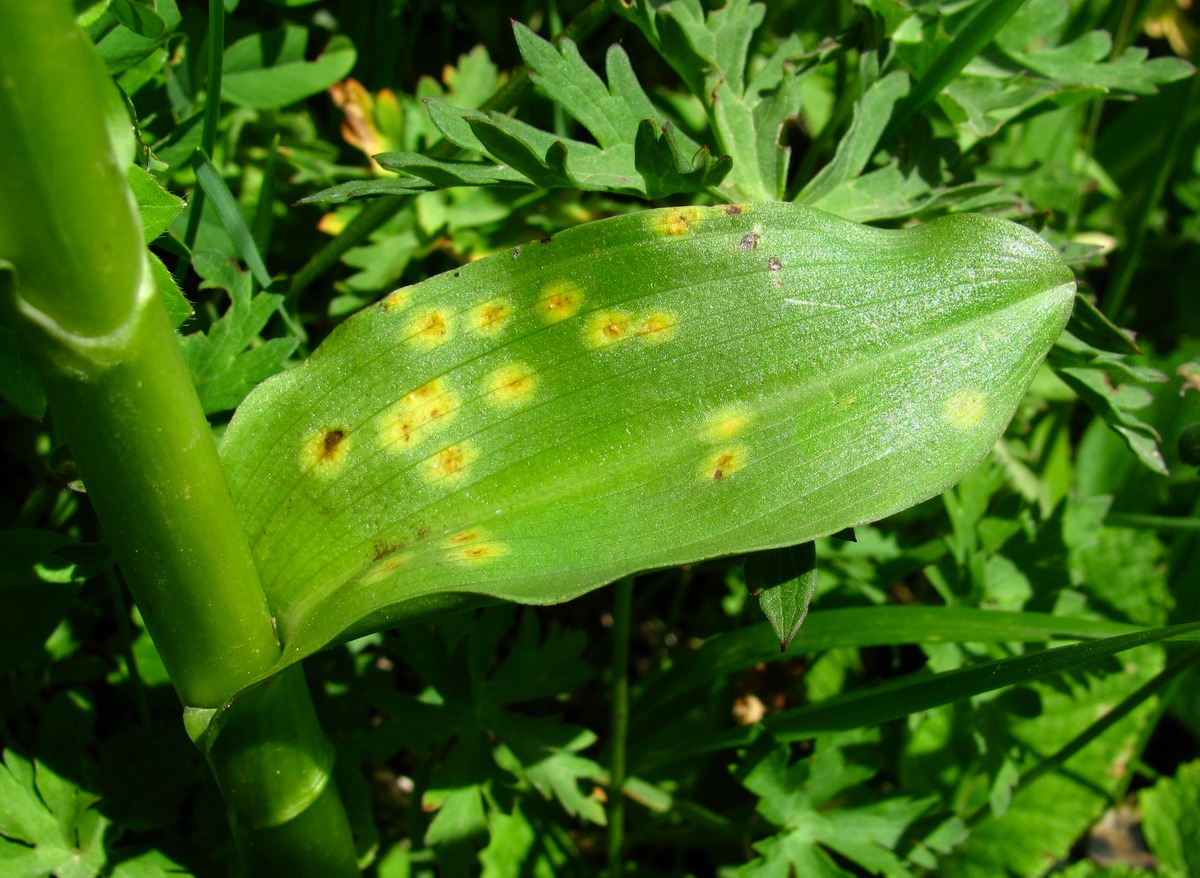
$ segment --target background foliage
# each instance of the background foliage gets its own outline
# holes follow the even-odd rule
[[[376,875],[592,875],[605,868],[614,751],[626,759],[625,870],[638,875],[1111,875],[1196,873],[1200,712],[1191,646],[1164,645],[1162,626],[1200,620],[1196,542],[1200,356],[1195,276],[1200,266],[1200,103],[1196,97],[1196,11],[1178,0],[1092,0],[671,4],[384,2],[226,2],[221,102],[207,103],[212,49],[207,6],[194,0],[116,0],[75,6],[125,96],[133,128],[118,135],[137,165],[130,178],[201,399],[217,430],[256,383],[298,361],[345,316],[396,287],[591,219],[663,204],[790,198],[861,221],[894,227],[968,209],[1010,217],[1039,230],[1077,271],[1082,296],[1071,325],[1001,443],[979,469],[942,497],[818,549],[817,607],[785,655],[746,588],[741,558],[639,576],[628,616],[607,589],[557,608],[496,607],[371,636],[321,654],[305,666],[341,755],[342,784]],[[178,720],[178,700],[123,588],[40,393],[7,328],[0,327],[6,490],[0,503],[0,739],[0,875],[225,875],[234,859],[217,792]],[[625,663],[612,661],[613,641],[628,647],[629,700],[621,696]],[[612,707],[628,706],[628,733],[610,733]]]

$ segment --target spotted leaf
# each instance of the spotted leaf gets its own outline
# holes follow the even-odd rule
[[[962,214],[901,231],[873,229],[790,203],[653,210],[587,224],[399,290],[340,326],[306,363],[264,383],[241,405],[225,436],[221,455],[290,660],[334,641],[430,612],[489,598],[541,604],[564,601],[631,572],[804,542],[902,510],[951,486],[980,461],[1006,427],[1029,381],[1069,316],[1075,291],[1071,272],[1036,234],[1006,221]]]

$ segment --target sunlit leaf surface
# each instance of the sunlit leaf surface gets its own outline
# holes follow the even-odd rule
[[[561,602],[629,572],[804,541],[894,513],[955,483],[984,456],[1008,423],[1032,375],[1069,316],[1075,290],[1070,271],[1037,235],[1005,221],[961,214],[904,231],[875,230],[788,203],[653,210],[578,227],[400,290],[341,326],[308,362],[265,383],[245,401],[228,429],[221,452],[289,657],[297,658],[338,639],[479,596],[535,603]]]

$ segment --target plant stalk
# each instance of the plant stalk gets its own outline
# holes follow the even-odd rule
[[[0,304],[43,384],[55,420],[75,456],[92,505],[185,708],[191,733],[204,750],[230,808],[231,820],[254,875],[357,876],[356,851],[332,776],[333,747],[324,737],[299,667],[247,690],[271,674],[282,654],[270,609],[190,375],[149,268],[137,207],[125,182],[125,165],[114,156],[103,114],[105,90],[113,88],[101,61],[61,0],[34,3],[0,0]]]
[[[623,855],[625,812],[625,786],[627,767],[627,746],[629,711],[629,693],[628,668],[633,578],[627,577],[617,582],[613,615],[612,703],[610,775],[608,819],[608,865],[610,878],[616,878],[623,873]]]

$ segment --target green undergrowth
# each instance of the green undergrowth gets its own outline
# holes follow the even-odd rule
[[[779,2],[376,3],[359,0],[103,0],[73,9],[117,87],[104,113],[149,245],[149,268],[214,435],[284,657],[244,685],[303,658],[365,874],[381,876],[1195,875],[1200,775],[1200,589],[1200,341],[1200,111],[1196,9],[1178,1],[1034,0]],[[180,724],[180,700],[126,583],[31,356],[0,322],[0,407],[7,488],[0,503],[0,875],[141,878],[235,874],[242,866],[203,754],[244,692],[226,691]]]

